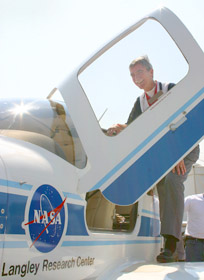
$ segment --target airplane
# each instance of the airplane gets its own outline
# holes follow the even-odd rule
[[[203,78],[204,58],[203,52],[187,29],[174,13],[163,7],[150,13],[126,29],[100,49],[92,56],[82,63],[50,93],[47,99],[0,99],[0,271],[1,279],[99,279],[182,279],[204,279],[203,263],[189,263],[157,264],[155,258],[160,251],[163,242],[159,232],[160,228],[158,201],[155,185],[190,151],[204,139],[203,113],[204,109],[204,82]],[[130,125],[119,134],[113,137],[107,136],[106,131],[110,124],[119,118],[126,104],[124,99],[124,88],[130,84],[129,80],[120,78],[123,74],[121,65],[127,65],[133,55],[141,53],[142,49],[151,55],[154,62],[157,58],[159,66],[167,65],[167,61],[175,65],[173,74],[177,84],[164,95],[160,96],[154,104]],[[111,94],[123,100],[117,113],[115,101]],[[147,33],[151,41],[158,36],[153,47],[146,39],[143,46],[141,38],[148,38]],[[180,141],[182,145],[174,153],[170,152]],[[188,65],[184,70],[179,68],[180,64]],[[127,100],[132,104],[135,95]],[[113,82],[115,71],[117,83]],[[171,44],[172,55],[168,52]]]

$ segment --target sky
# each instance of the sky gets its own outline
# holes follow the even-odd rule
[[[204,38],[203,34],[204,24],[204,19],[203,15],[204,7],[204,0],[144,0],[140,1],[136,0],[52,0],[0,0],[0,74],[1,80],[0,87],[1,97],[41,97],[46,98],[52,89],[58,86],[63,79],[67,76],[83,61],[111,39],[122,31],[153,10],[161,6],[165,6],[175,13],[187,27],[202,49],[204,51]]]
[[[204,0],[168,0],[164,1],[150,0],[142,0],[144,1],[133,0],[61,0],[0,0],[0,75],[1,79],[0,90],[2,97],[27,96],[46,97],[52,89],[58,85],[61,81],[67,75],[78,65],[121,31],[151,11],[162,5],[168,7],[180,18],[190,31],[201,47],[204,51],[204,38],[203,34],[204,22],[203,12],[204,10]]]

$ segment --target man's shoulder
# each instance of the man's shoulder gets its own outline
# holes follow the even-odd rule
[[[164,90],[162,91],[166,92],[168,91],[175,86],[175,83],[169,82],[162,82],[164,83],[160,82],[159,83],[160,90]]]
[[[168,90],[169,90],[175,86],[175,83],[168,83]]]

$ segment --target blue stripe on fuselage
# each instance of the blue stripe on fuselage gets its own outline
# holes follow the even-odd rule
[[[144,244],[150,244],[159,243],[161,242],[160,238],[157,238],[153,239],[146,239],[140,240],[136,239],[130,240],[125,239],[123,240],[96,240],[84,241],[79,240],[75,241],[65,241],[62,243],[62,247],[70,247],[75,246],[73,247],[89,246],[106,246],[121,245],[125,245]]]

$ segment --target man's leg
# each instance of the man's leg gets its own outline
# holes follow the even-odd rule
[[[179,175],[175,173],[170,172],[170,173],[158,183],[157,188],[159,197],[160,207],[161,234],[165,237],[173,236],[179,241],[181,234],[181,228],[183,216],[184,208],[184,186],[183,182],[186,180],[187,174],[183,175]]]
[[[160,207],[161,232],[161,234],[166,238],[164,252],[160,254],[156,259],[160,262],[168,262],[173,261],[173,254],[176,248],[176,242],[179,241],[181,234],[181,230],[184,208],[184,182],[187,178],[192,166],[197,160],[199,156],[199,145],[194,150],[185,157],[184,161],[186,168],[186,173],[183,175],[179,175],[176,173],[171,172],[164,177],[157,185],[158,195],[159,195]]]
[[[185,261],[186,257],[185,254],[184,241],[182,235],[180,239],[177,243],[176,252],[178,262],[179,261]]]

